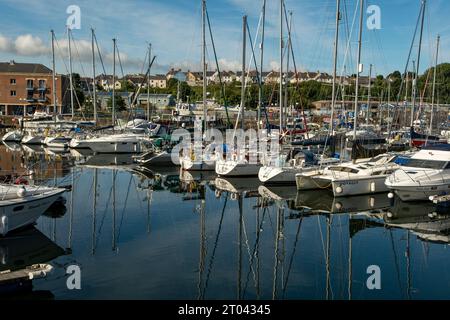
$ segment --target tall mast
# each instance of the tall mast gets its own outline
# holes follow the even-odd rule
[[[245,14],[243,17],[243,35],[242,56],[242,70],[241,83],[242,81],[241,90],[241,114],[242,118],[241,123],[241,128],[244,129],[245,127],[245,123],[244,125],[245,119],[245,88],[246,82],[245,84],[246,74],[246,35],[247,17]]]
[[[266,5],[266,0],[263,1],[262,14],[262,32],[261,36],[260,53],[260,84],[259,88],[258,115],[257,114],[258,118],[257,117],[258,123],[258,128],[262,127],[261,126],[260,121],[261,123],[261,112],[263,101],[263,73],[264,53],[264,49],[265,31],[265,27]]]
[[[72,63],[71,44],[71,36],[70,38],[71,29],[68,27],[67,29],[68,43],[69,64],[70,76],[70,90],[71,110],[71,114],[72,120],[74,117],[74,108],[73,83],[73,76]]]
[[[152,52],[152,46],[150,42],[149,46],[148,57],[149,59],[147,85],[147,121],[150,121],[150,74],[151,70]]]
[[[434,73],[433,77],[432,96],[431,107],[430,124],[429,133],[432,134],[433,124],[434,107],[435,97],[436,76],[437,70],[438,59],[439,51],[440,37],[438,34],[437,38],[436,49],[435,60]]]
[[[336,95],[336,89],[337,67],[338,46],[339,36],[339,31],[340,9],[340,0],[336,0],[336,27],[335,32],[334,51],[333,74],[332,92],[332,96],[330,124],[330,133],[332,136],[334,129],[334,115],[335,111]]]
[[[97,116],[97,110],[96,91],[96,83],[95,79],[96,77],[95,60],[95,52],[94,48],[95,42],[95,37],[94,30],[93,28],[91,29],[92,35],[92,60],[93,80],[93,103],[94,121],[97,126],[98,117]]]
[[[369,124],[369,119],[371,111],[371,86],[372,68],[372,64],[370,64],[369,69],[369,77],[368,81],[369,81],[368,86],[368,90],[367,107],[366,124]]]
[[[204,130],[206,130],[207,126],[207,77],[206,54],[206,0],[202,0],[202,53],[203,75],[203,106]]]
[[[416,93],[415,92],[415,81],[416,67],[416,63],[414,59],[412,62],[413,75],[412,73],[411,78],[411,94],[410,101],[411,99],[412,109],[416,108],[414,107],[415,101],[414,103]],[[411,121],[410,126],[414,125],[413,124],[414,119],[413,118],[414,111],[412,111],[411,114]],[[406,120],[406,112],[405,114],[405,118]],[[406,121],[405,120],[405,125],[406,125]]]
[[[56,87],[56,74],[55,57],[54,38],[55,38],[54,31],[55,30],[51,30],[51,34],[52,38],[51,40],[52,50],[52,83],[53,103],[53,107],[54,119],[56,122],[57,112],[57,103],[56,98],[57,100]]]
[[[363,21],[364,9],[364,0],[360,0],[360,18],[359,33],[358,46],[357,65],[357,69],[355,87],[355,96],[354,117],[353,139],[356,140],[357,121],[358,105],[359,83],[359,76],[362,71],[361,58],[362,36]]]
[[[413,95],[411,113],[411,117],[410,126],[412,127],[414,123],[414,115],[416,99],[417,91],[417,83],[420,64],[421,50],[422,41],[423,33],[424,21],[426,5],[426,0],[422,0],[422,9],[421,26],[419,40],[417,63],[415,70],[415,74],[413,82]]]
[[[283,46],[284,48],[283,41],[283,18],[284,4],[283,0],[280,0],[280,51],[279,84],[279,108],[280,134],[282,133],[283,127]]]
[[[289,110],[288,101],[288,91],[289,71],[290,56],[291,46],[291,40],[292,20],[292,11],[289,11],[289,15],[288,34],[287,55],[286,79],[285,94],[284,103],[285,101],[285,113],[286,111],[284,122],[285,126],[287,126],[288,110]]]
[[[113,77],[112,81],[113,83],[112,102],[112,123],[113,129],[114,131],[115,121],[115,85],[116,67],[116,40],[114,37],[113,42]]]

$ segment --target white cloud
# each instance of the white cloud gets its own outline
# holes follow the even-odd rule
[[[220,66],[221,70],[228,71],[236,71],[242,69],[241,63],[240,63],[237,61],[231,61],[221,58],[223,59],[219,59],[219,68]]]
[[[18,55],[29,56],[37,56],[49,53],[49,48],[43,42],[39,37],[35,37],[30,34],[25,34],[27,35],[22,35],[18,36],[14,42],[14,47],[15,51]]]
[[[12,45],[11,40],[0,34],[0,51],[3,52],[9,52],[11,51],[13,46]]]
[[[271,70],[278,71],[280,70],[280,66],[279,62],[275,61],[270,61],[269,65],[270,65]]]

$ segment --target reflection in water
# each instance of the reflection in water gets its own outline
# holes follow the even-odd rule
[[[328,190],[299,192],[293,187],[262,187],[257,179],[223,179],[210,172],[181,172],[174,168],[143,169],[135,166],[125,158],[86,155],[49,157],[53,165],[39,173],[40,180],[72,185],[72,193],[67,196],[66,212],[56,205],[39,220],[37,228],[60,246],[69,249],[70,255],[53,259],[55,265],[65,265],[69,259],[82,266],[83,291],[68,291],[62,278],[50,275],[45,281],[35,281],[35,287],[52,291],[57,298],[234,299],[393,299],[449,298],[449,288],[444,280],[449,276],[450,258],[446,250],[450,225],[448,208],[438,207],[431,203],[405,203],[382,194],[334,199]],[[382,290],[367,290],[367,267],[371,265],[378,265],[382,271]]]
[[[6,237],[0,239],[0,299],[9,298],[7,299],[16,298],[52,298],[52,293],[48,291],[33,291],[33,280],[25,278],[8,280],[9,272],[27,270],[31,271],[30,266],[43,264],[53,260],[60,256],[64,255],[65,251],[53,242],[38,230],[33,227],[30,227],[23,230],[12,233]]]

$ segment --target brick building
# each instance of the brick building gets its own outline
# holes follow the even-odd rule
[[[27,63],[16,63],[14,60],[9,62],[0,62],[0,115],[13,115],[32,114],[36,110],[49,112],[53,112],[53,93],[52,70],[41,64]],[[56,77],[56,96],[57,112],[64,113],[70,103],[69,79],[67,76],[58,74]]]

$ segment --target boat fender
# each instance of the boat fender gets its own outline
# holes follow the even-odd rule
[[[5,265],[7,264],[8,254],[8,247],[5,247],[1,246],[0,249],[0,263],[1,265]]]
[[[20,197],[25,197],[27,193],[26,189],[24,189],[26,188],[22,186],[17,192],[17,195]]]
[[[375,207],[375,198],[371,197],[369,200],[370,205],[372,208]]]
[[[0,235],[4,235],[3,236],[7,234],[9,228],[8,227],[8,217],[6,216],[2,216],[0,219]]]
[[[371,192],[375,192],[376,190],[376,186],[375,182],[371,182],[370,185],[370,190]]]

